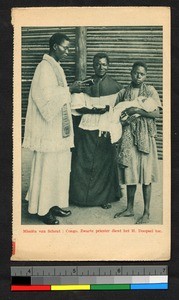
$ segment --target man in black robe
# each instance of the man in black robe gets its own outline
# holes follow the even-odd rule
[[[111,144],[110,138],[109,134],[105,134],[99,135],[99,130],[85,130],[77,126],[79,123],[79,117],[74,117],[75,145],[72,155],[71,177],[70,182],[70,203],[80,206],[100,206],[105,209],[110,208],[112,202],[120,199],[120,190],[117,171],[116,156],[116,152],[115,145]],[[95,74],[92,78],[93,84],[85,88],[84,93],[85,93],[92,97],[112,96],[114,98],[121,89],[121,85],[107,74],[109,63],[109,59],[106,53],[97,53],[93,59],[93,66]],[[90,109],[85,107],[77,110],[79,114],[102,114],[108,111],[109,107],[107,104],[104,108],[96,108]]]

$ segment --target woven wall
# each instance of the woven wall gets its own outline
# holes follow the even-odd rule
[[[163,62],[162,39],[162,27],[139,27],[135,26],[131,27],[117,26],[119,27],[87,27],[87,76],[91,76],[93,73],[92,62],[93,55],[99,52],[106,52],[110,58],[110,67],[109,72],[114,78],[125,86],[130,82],[130,72],[132,64],[136,60],[144,60],[148,66],[148,76],[147,83],[153,84],[159,93],[162,102],[162,68]],[[48,53],[48,40],[53,33],[60,31],[68,35],[71,40],[71,48],[68,58],[62,64],[66,74],[68,83],[74,82],[75,76],[75,27],[65,27],[61,28],[55,27],[24,27],[22,30],[22,137],[24,132],[24,125],[28,99],[28,95],[32,78],[35,70],[35,68],[40,61],[44,53]],[[158,133],[157,142],[158,154],[159,158],[162,158],[162,111],[160,116],[157,120]]]

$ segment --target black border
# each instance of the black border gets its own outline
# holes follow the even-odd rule
[[[86,300],[95,299],[120,299],[148,300],[146,299],[167,300],[174,300],[178,298],[179,290],[179,200],[177,188],[179,184],[178,177],[179,179],[179,136],[178,126],[179,112],[178,98],[179,94],[179,9],[178,0],[173,1],[171,0],[139,0],[130,0],[106,1],[100,2],[87,0],[87,1],[78,0],[74,1],[60,0],[40,0],[36,1],[24,0],[20,1],[6,0],[0,0],[0,54],[0,99],[1,103],[0,116],[0,177],[0,296],[2,300],[11,299],[47,299],[50,297],[52,299],[82,299]],[[11,203],[12,199],[12,95],[13,73],[12,67],[13,63],[13,29],[11,25],[11,8],[16,7],[41,7],[43,6],[49,7],[58,6],[166,6],[171,7],[172,21],[171,28],[172,26],[172,129],[171,133],[172,141],[172,234],[172,253],[171,260],[167,262],[129,262],[128,265],[159,265],[168,265],[169,269],[169,289],[164,291],[159,290],[141,291],[84,291],[44,292],[10,292],[11,277],[10,276],[10,266],[15,265],[68,265],[86,265],[86,262],[69,262],[71,263],[63,262],[10,262],[11,250],[11,221],[12,207]],[[128,264],[125,262],[103,262],[102,265],[117,264]],[[89,265],[100,264],[90,262]]]

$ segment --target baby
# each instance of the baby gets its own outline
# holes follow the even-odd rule
[[[111,143],[116,143],[121,138],[122,134],[122,126],[119,119],[126,120],[128,117],[127,113],[122,114],[127,108],[134,107],[142,109],[147,112],[151,112],[157,109],[158,104],[150,97],[147,98],[143,96],[139,96],[139,97],[132,101],[128,101],[120,102],[114,107],[117,95],[116,94],[108,96],[98,97],[90,97],[89,95],[82,93],[78,94],[73,94],[71,97],[71,104],[72,114],[79,115],[75,110],[84,107],[91,109],[96,108],[103,108],[107,105],[109,105],[109,111],[102,114],[94,115],[96,114],[87,114],[83,115],[79,127],[88,130],[99,130],[99,136],[103,132],[110,132]],[[135,114],[134,117],[139,117],[139,114]]]
[[[122,126],[120,122],[120,118],[125,121],[128,117],[127,113],[122,114],[127,108],[134,107],[142,109],[146,111],[147,112],[151,112],[157,109],[158,105],[155,100],[150,97],[147,98],[143,96],[139,96],[139,97],[132,101],[126,101],[118,103],[114,108],[110,107],[110,110],[101,116],[99,122],[99,130],[102,131],[108,131],[110,134],[111,139],[111,143],[115,143],[121,138],[122,134]],[[134,117],[139,117],[140,115],[135,113]]]

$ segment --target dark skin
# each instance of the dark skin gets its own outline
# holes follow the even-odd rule
[[[82,114],[103,114],[108,111],[109,111],[109,107],[107,104],[105,108],[95,108],[95,107],[91,109],[89,109],[85,107],[78,109],[76,109],[76,111]]]
[[[107,59],[105,57],[103,58],[96,58],[94,61],[93,66],[95,74],[97,77],[101,77],[102,78],[107,73],[109,66]]]
[[[102,78],[107,73],[108,69],[109,66],[106,58],[105,57],[103,58],[96,58],[94,61],[93,66],[95,74],[97,77]],[[85,108],[77,109],[77,113],[78,112],[82,114],[103,114],[108,111],[109,111],[109,107],[108,105],[104,108],[95,108],[95,107],[92,109]],[[86,94],[89,88],[90,87],[81,86],[81,91],[85,93],[86,91]]]
[[[149,222],[150,208],[151,192],[152,188],[151,183],[147,185],[143,184],[142,187],[143,196],[144,204],[144,208],[143,215],[137,220],[136,224],[142,224],[147,223]],[[127,185],[127,208],[123,211],[116,214],[115,214],[114,218],[119,217],[130,217],[134,216],[134,200],[137,186],[135,185]],[[131,121],[135,119],[135,118],[134,114],[138,114],[143,117],[147,118],[151,118],[155,119],[155,118],[159,117],[159,109],[154,110],[156,111],[151,112],[147,112],[142,109],[134,107],[132,107],[125,110],[124,113],[127,113],[129,116],[127,120],[126,121],[122,121],[122,126],[128,125]],[[140,66],[135,69],[131,71],[131,76],[133,85],[137,88],[140,88],[141,84],[145,81],[147,73],[144,67]]]
[[[148,118],[154,118],[154,119],[158,117],[159,117],[159,109],[156,110],[152,112],[147,112],[142,109],[133,107],[129,108],[124,111],[130,116],[131,116],[137,113],[138,114],[140,114],[140,116]]]
[[[59,44],[55,43],[53,46],[53,48],[49,51],[49,55],[55,59],[58,62],[65,59],[68,55],[69,51],[70,43],[68,40],[64,40]],[[69,86],[69,89],[70,93],[80,93],[82,90],[83,85],[78,81],[75,81],[74,83]]]
[[[120,121],[123,127],[124,126],[131,124],[129,123],[136,119],[135,114],[140,114],[140,116],[148,118],[152,118],[154,119],[159,117],[159,111],[158,107],[155,111],[151,112],[147,112],[141,109],[133,107],[130,108],[126,109],[122,114],[121,116],[123,116],[123,114],[128,113],[126,114],[130,117],[126,118],[128,119],[124,121],[121,119]]]
[[[140,66],[137,67],[131,71],[131,76],[134,87],[139,88],[146,79],[147,75],[147,72],[144,67]],[[159,117],[159,109],[158,109],[153,112],[147,112],[142,109],[134,107],[132,107],[127,109],[123,112],[125,112],[130,116],[131,116],[137,113],[138,114],[140,114],[140,116],[148,118],[155,118]]]

